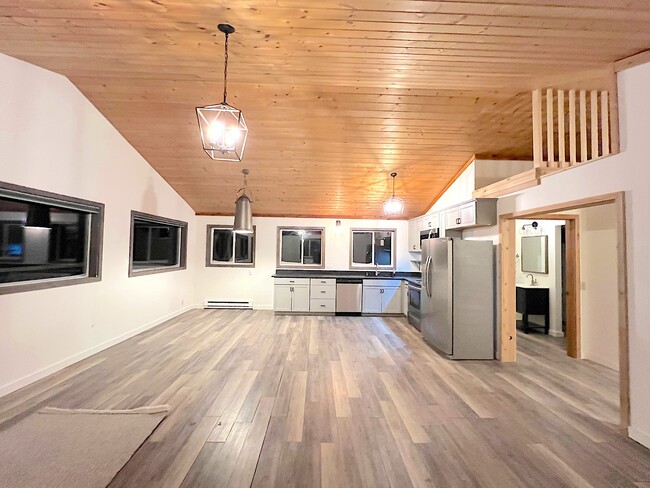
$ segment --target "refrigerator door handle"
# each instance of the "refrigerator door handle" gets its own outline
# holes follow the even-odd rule
[[[424,262],[422,276],[422,287],[425,291],[426,294],[426,286],[428,275],[428,266],[427,268],[428,261],[428,257],[427,257]]]
[[[432,256],[428,256],[427,263],[427,273],[426,290],[428,297],[432,298],[432,294],[430,284],[430,268],[432,260]]]

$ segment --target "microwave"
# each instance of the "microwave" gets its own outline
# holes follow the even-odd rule
[[[422,249],[422,243],[426,240],[440,237],[440,229],[438,228],[430,228],[432,229],[428,229],[420,231],[420,246]]]

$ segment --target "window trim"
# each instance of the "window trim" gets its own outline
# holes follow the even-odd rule
[[[276,256],[276,268],[281,269],[294,269],[298,268],[319,269],[325,269],[325,252],[326,234],[325,227],[314,227],[310,226],[306,227],[296,226],[277,226],[277,240],[276,245],[277,249]],[[282,264],[282,238],[282,230],[297,231],[321,231],[321,264],[308,264],[300,263]],[[302,245],[301,247],[301,254],[302,252]]]
[[[350,235],[349,260],[349,269],[362,270],[373,270],[377,269],[384,270],[396,270],[397,260],[396,250],[397,248],[397,228],[350,228]],[[393,232],[393,238],[391,244],[391,258],[392,264],[388,265],[358,264],[353,263],[353,236],[355,232],[372,232],[373,234],[372,244],[373,248],[372,257],[373,263],[375,258],[374,253],[374,232]]]
[[[256,226],[253,224],[252,245],[252,263],[218,262],[214,262],[212,259],[213,235],[213,230],[215,229],[228,230],[233,231],[233,225],[215,225],[209,224],[207,227],[206,252],[206,267],[216,267],[239,268],[255,268]],[[234,240],[235,238],[233,234],[233,257],[234,255]]]
[[[187,244],[188,224],[187,222],[132,210],[130,216],[130,234],[128,256],[128,277],[134,277],[181,270],[187,269]],[[181,235],[179,241],[179,264],[174,266],[168,266],[138,270],[133,268],[133,250],[135,222],[136,219],[145,220],[166,225],[173,225],[179,227]]]
[[[12,198],[29,202],[41,203],[57,207],[89,213],[90,217],[89,233],[87,247],[86,275],[82,275],[58,278],[50,278],[21,282],[17,282],[0,285],[0,295],[47,289],[101,281],[102,274],[104,216],[105,204],[61,194],[4,182],[0,182],[0,197]]]

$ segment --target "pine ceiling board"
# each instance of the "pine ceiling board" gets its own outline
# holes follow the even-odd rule
[[[530,159],[532,150],[530,91],[542,78],[555,86],[570,77],[600,87],[611,73],[605,69],[611,62],[647,48],[650,44],[650,2],[638,0],[529,0],[492,1],[356,0],[347,5],[339,0],[302,1],[296,0],[154,0],[0,0],[0,45],[4,52],[67,75],[156,170],[200,213],[230,214],[233,209],[234,192],[241,184],[241,167],[249,167],[256,215],[286,215],[382,217],[381,201],[391,193],[390,171],[398,171],[397,191],[406,198],[408,217],[419,215],[471,155],[477,154],[500,159]],[[244,164],[213,162],[201,151],[194,106],[221,101],[224,37],[215,30],[217,22],[229,22],[238,29],[231,39],[229,101],[244,111],[250,130]]]

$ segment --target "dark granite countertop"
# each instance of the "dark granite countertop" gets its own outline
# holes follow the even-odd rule
[[[401,280],[413,283],[419,285],[421,284],[421,272],[402,272],[380,271],[379,276],[375,275],[375,271],[371,270],[366,271],[346,270],[329,270],[325,269],[319,270],[303,270],[277,269],[275,273],[271,277],[278,278],[319,278],[323,279],[350,278],[375,279],[390,279]]]

